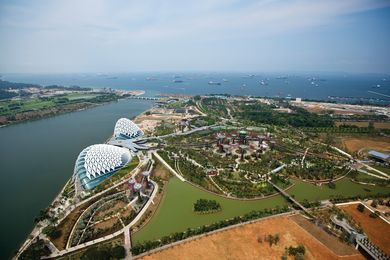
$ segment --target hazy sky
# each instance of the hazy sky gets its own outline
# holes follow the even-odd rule
[[[153,1],[77,0],[50,1],[42,0],[20,0],[8,1],[0,0],[0,73],[15,72],[49,73],[68,72],[123,72],[148,71],[329,71],[390,73],[390,1],[360,0],[305,0],[295,1],[261,0],[240,0]]]

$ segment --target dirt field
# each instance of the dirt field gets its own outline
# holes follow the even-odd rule
[[[350,125],[354,125],[360,127],[368,127],[369,123],[369,122],[352,121],[350,122],[336,122],[336,126],[343,125],[343,124]],[[374,122],[374,127],[378,129],[390,129],[390,122]]]
[[[160,162],[158,162],[153,170],[152,176],[158,177],[164,180],[168,180],[171,174],[170,173]]]
[[[347,150],[349,152],[356,152],[363,148],[368,148],[382,150],[390,150],[390,138],[388,137],[376,137],[378,138],[370,137],[363,137],[359,138],[353,137],[344,137],[346,138],[342,138],[342,148]]]
[[[346,249],[353,254],[341,256],[332,251],[306,231],[306,230],[296,223],[293,218],[285,217],[278,217],[269,219],[255,223],[220,232],[170,248],[142,258],[143,260],[160,259],[257,259],[280,259],[285,251],[285,247],[296,246],[300,244],[304,245],[306,250],[305,259],[365,259],[360,253],[351,248]],[[270,246],[268,242],[264,241],[264,237],[268,235],[276,235],[277,233],[280,237],[280,242],[276,245]],[[334,248],[343,245],[337,239],[332,241]],[[263,242],[258,242],[258,238],[262,238]],[[294,259],[290,256],[289,259]],[[305,220],[300,221],[305,222]]]
[[[349,205],[341,208],[346,212],[353,217],[356,222],[362,227],[364,231],[371,241],[389,255],[390,253],[390,225],[385,222],[379,218],[373,218],[369,217],[370,211],[367,209],[362,213],[356,209],[357,205],[355,204],[353,205]]]
[[[99,228],[104,229],[112,227],[117,221],[118,223],[118,219],[115,215],[115,217],[113,217],[109,219],[99,223],[94,226],[95,229]]]

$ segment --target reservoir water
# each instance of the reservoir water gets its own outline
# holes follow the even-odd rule
[[[50,118],[27,122],[0,128],[0,175],[1,179],[0,200],[1,209],[0,220],[0,259],[8,259],[27,237],[33,226],[33,221],[40,211],[48,206],[72,174],[75,160],[81,150],[89,145],[103,142],[112,134],[116,120],[122,117],[133,118],[152,106],[152,102],[140,100],[123,100],[82,111],[55,116]]]

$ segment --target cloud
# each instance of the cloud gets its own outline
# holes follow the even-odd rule
[[[390,1],[354,0],[329,0],[325,1],[297,0],[286,1],[280,0],[241,1],[237,0],[208,0],[186,1],[175,0],[159,1],[146,0],[142,1],[112,0],[82,0],[50,1],[46,0],[36,1],[18,0],[0,3],[0,35],[3,40],[0,44],[0,54],[12,55],[15,60],[23,60],[23,64],[31,64],[33,61],[26,61],[24,57],[37,59],[46,53],[51,53],[53,57],[62,58],[71,65],[73,57],[85,63],[85,59],[96,60],[92,55],[104,56],[104,52],[121,59],[121,52],[134,50],[146,45],[149,49],[167,45],[166,51],[172,51],[185,48],[184,44],[205,44],[210,41],[232,41],[264,38],[310,30],[316,27],[342,23],[352,14],[390,6]],[[29,43],[29,50],[23,48],[21,43]],[[138,53],[133,53],[131,57],[137,57]],[[6,65],[0,63],[2,68]],[[148,50],[144,47],[143,52]]]
[[[119,1],[89,0],[83,1],[70,0],[66,1],[38,1],[38,4],[19,5],[12,2],[2,7],[0,26],[6,28],[33,30],[55,30],[86,34],[99,32],[122,38],[137,39],[137,40],[167,38],[188,35],[214,33],[221,34],[234,31],[251,31],[256,34],[282,33],[290,30],[310,28],[331,23],[340,16],[382,7],[390,5],[390,1],[347,0],[343,1],[334,0],[322,1],[276,1],[270,0],[258,1],[209,0],[187,1]]]

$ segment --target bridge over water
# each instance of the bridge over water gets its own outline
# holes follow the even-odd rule
[[[312,217],[311,213],[300,203],[291,196],[281,188],[279,187],[275,184],[269,180],[268,179],[268,183],[272,185],[274,188],[286,198],[290,201],[296,205],[305,212],[308,216]]]
[[[158,97],[154,97],[138,96],[129,96],[128,99],[134,99],[149,100],[160,100],[162,99]]]

